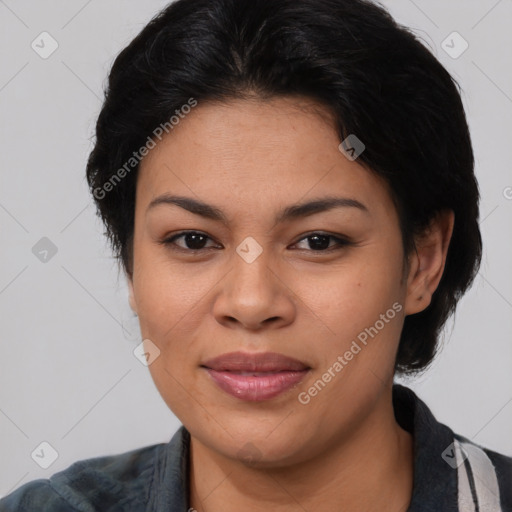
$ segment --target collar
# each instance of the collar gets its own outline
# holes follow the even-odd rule
[[[399,384],[394,384],[392,392],[393,406],[397,423],[405,430],[411,433],[414,439],[414,469],[412,498],[407,512],[429,512],[433,510],[452,511],[458,511],[458,498],[457,469],[452,467],[442,456],[454,441],[454,433],[449,427],[437,421],[428,407],[411,389]]]

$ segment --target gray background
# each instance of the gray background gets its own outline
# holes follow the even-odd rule
[[[159,396],[147,370],[132,353],[140,339],[137,322],[128,306],[126,287],[107,246],[86,187],[84,169],[102,96],[102,85],[114,57],[167,2],[124,0],[25,1],[0,0],[0,116],[1,122],[0,259],[0,494],[4,496],[27,481],[51,475],[80,459],[121,452],[168,440],[180,424]],[[414,29],[460,83],[472,133],[482,197],[481,224],[485,247],[483,265],[472,289],[460,303],[455,324],[447,324],[445,347],[428,374],[408,383],[431,408],[439,420],[461,434],[496,451],[512,455],[512,244],[511,239],[512,199],[511,150],[512,98],[511,33],[512,7],[511,0],[414,0],[383,1],[398,21]],[[59,45],[54,54],[43,60],[30,46],[43,30],[49,32]],[[30,456],[44,440],[57,450],[59,458],[44,470]],[[467,50],[456,59],[445,53],[442,42],[455,30],[470,44]],[[48,237],[58,250],[43,263],[31,250],[42,237]],[[452,52],[461,49],[460,40],[447,39]]]

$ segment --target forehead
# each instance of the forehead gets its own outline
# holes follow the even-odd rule
[[[388,190],[383,180],[357,162],[349,160],[338,148],[340,142],[331,113],[324,106],[303,98],[282,97],[269,100],[234,100],[223,103],[201,102],[174,127],[141,162],[137,186],[137,202],[140,207],[149,205],[159,194],[172,192],[199,198],[208,198],[226,206],[244,205],[253,212],[268,207],[272,209],[274,203],[294,203],[309,196],[338,193],[347,196],[355,196],[362,202],[391,204]]]

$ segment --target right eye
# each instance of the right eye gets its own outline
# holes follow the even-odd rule
[[[184,231],[174,235],[159,242],[163,245],[172,249],[191,253],[195,253],[197,252],[211,249],[213,247],[205,247],[207,240],[212,240],[209,236],[203,233],[195,231]],[[182,239],[183,245],[176,243],[178,239]]]

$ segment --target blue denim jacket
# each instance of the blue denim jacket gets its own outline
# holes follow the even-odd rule
[[[189,512],[189,451],[190,435],[182,425],[168,443],[160,443],[120,454],[93,458],[80,461],[46,479],[38,479],[23,485],[0,500],[0,512],[122,512]],[[397,384],[393,384],[393,403],[397,422],[414,436],[414,479],[412,500],[407,512],[512,512],[512,458],[487,449],[470,441],[436,420],[427,406],[410,388]]]

